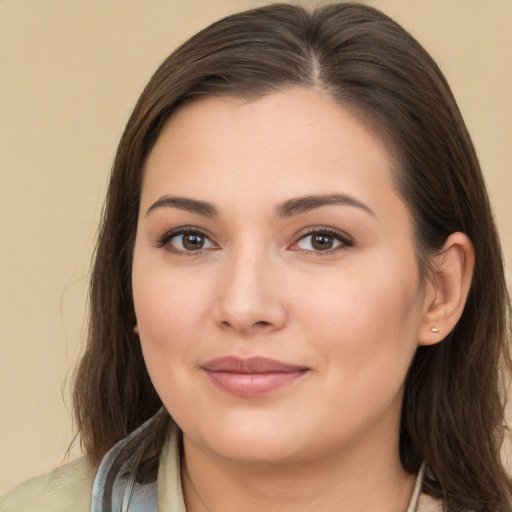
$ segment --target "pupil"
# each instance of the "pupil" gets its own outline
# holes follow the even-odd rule
[[[313,236],[312,243],[313,247],[318,250],[324,250],[332,248],[333,244],[333,237],[329,235],[322,234],[318,234],[318,235]]]
[[[202,235],[194,234],[188,234],[183,237],[183,246],[188,250],[198,250],[202,248],[204,244],[204,238]]]

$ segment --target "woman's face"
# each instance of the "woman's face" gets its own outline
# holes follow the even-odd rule
[[[384,442],[396,451],[404,378],[415,351],[425,306],[415,253],[411,218],[392,181],[392,159],[377,137],[327,95],[299,88],[268,95],[251,102],[230,98],[202,98],[182,108],[167,124],[151,153],[145,169],[133,265],[133,293],[142,349],[151,379],[166,408],[184,432],[185,444],[233,460],[271,462],[305,460],[337,453],[373,453]]]

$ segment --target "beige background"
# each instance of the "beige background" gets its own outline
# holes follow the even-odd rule
[[[73,436],[69,390],[69,383],[83,337],[88,268],[108,173],[119,136],[137,96],[154,69],[175,46],[199,28],[229,12],[266,3],[258,0],[76,1],[40,1],[0,0],[0,123],[0,493],[27,477],[49,470],[62,461]],[[512,209],[509,198],[512,188],[512,0],[412,0],[402,1],[374,0],[374,4],[404,24],[433,54],[449,78],[475,141],[488,183],[504,243],[510,283],[512,260]],[[71,456],[80,453],[77,442]]]

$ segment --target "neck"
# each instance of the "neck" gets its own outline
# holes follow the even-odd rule
[[[182,482],[187,512],[233,512],[242,510],[252,512],[264,510],[268,512],[332,512],[342,510],[354,512],[404,512],[412,495],[415,477],[404,472],[398,457],[398,441],[391,443],[382,443],[382,438],[377,448],[363,450],[359,447],[352,446],[339,453],[331,453],[315,460],[305,459],[287,463],[257,464],[228,460],[198,446],[184,437],[184,457],[182,465]]]

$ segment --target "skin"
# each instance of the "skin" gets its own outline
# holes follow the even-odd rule
[[[184,452],[182,478],[187,510],[304,510],[399,511],[407,509],[415,477],[404,472],[398,457],[398,433],[404,378],[418,344],[438,343],[443,337],[429,328],[449,329],[462,310],[470,263],[470,245],[459,232],[447,245],[441,261],[448,270],[425,284],[420,281],[410,214],[392,181],[393,161],[379,139],[326,94],[299,88],[268,95],[250,102],[232,98],[202,98],[180,109],[165,127],[149,157],[144,173],[132,276],[137,326],[148,371],[164,404],[183,432]],[[255,397],[237,396],[216,387],[202,368],[207,361],[229,355],[243,358],[262,356],[308,369],[289,385]],[[346,202],[283,212],[283,204],[297,197],[342,194]],[[186,198],[209,203],[217,214],[179,203],[168,197]],[[312,230],[332,247],[326,251],[313,245]],[[202,239],[179,232],[183,226],[193,227]]]

